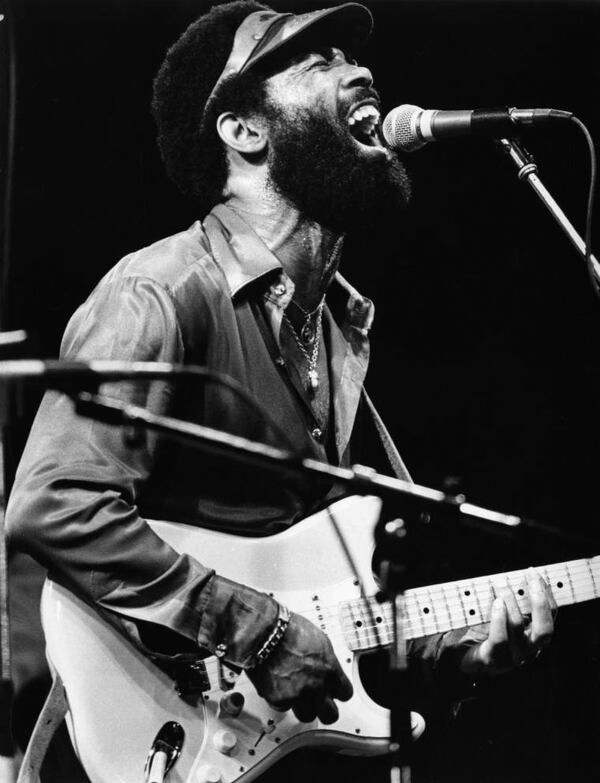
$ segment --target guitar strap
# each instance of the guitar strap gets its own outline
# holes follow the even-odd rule
[[[39,783],[39,777],[41,766],[51,740],[67,713],[68,706],[63,683],[58,673],[53,671],[52,685],[38,718],[29,741],[20,769],[17,783]]]
[[[412,479],[408,470],[402,459],[394,442],[382,419],[365,389],[363,386],[363,396],[373,420],[378,435],[384,449],[393,472],[398,479],[412,483]]]

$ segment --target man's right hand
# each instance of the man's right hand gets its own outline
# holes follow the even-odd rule
[[[309,722],[317,718],[324,724],[330,724],[336,721],[339,713],[334,698],[345,702],[351,698],[353,691],[352,685],[340,666],[329,640],[314,624],[297,614],[293,614],[281,640],[275,649],[264,662],[255,668],[245,671],[259,694],[278,710],[292,709],[299,721]]]

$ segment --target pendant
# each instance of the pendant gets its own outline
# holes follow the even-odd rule
[[[316,370],[313,369],[308,371],[308,388],[311,393],[314,394],[316,393],[319,387],[319,376]]]
[[[315,339],[315,329],[310,321],[306,321],[301,330],[300,336],[304,344],[309,346],[313,344]]]

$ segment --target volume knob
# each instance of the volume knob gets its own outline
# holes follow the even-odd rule
[[[245,697],[240,691],[230,691],[221,697],[220,702],[220,707],[223,712],[232,717],[236,717],[240,715],[245,703]]]
[[[220,753],[229,754],[235,747],[237,743],[237,737],[235,733],[225,729],[217,730],[213,737],[213,745]]]
[[[220,771],[218,768],[211,765],[203,765],[198,768],[196,775],[197,783],[222,783],[222,776]]]

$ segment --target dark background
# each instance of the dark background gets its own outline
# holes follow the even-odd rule
[[[377,304],[369,387],[418,483],[439,487],[449,479],[475,502],[553,524],[566,531],[598,536],[600,509],[597,477],[600,472],[600,303],[591,290],[583,263],[528,187],[518,182],[512,164],[489,142],[465,140],[432,145],[406,159],[414,180],[414,203],[392,231],[348,244],[343,273]],[[13,5],[17,50],[17,125],[11,256],[3,328],[25,328],[31,335],[29,355],[55,357],[67,318],[103,273],[124,254],[187,225],[197,218],[193,204],[182,199],[162,173],[149,111],[151,83],[166,48],[206,4],[184,0],[145,3],[140,0],[20,0]],[[370,3],[376,19],[375,36],[361,59],[372,68],[387,109],[403,102],[439,109],[515,105],[571,109],[600,138],[599,75],[600,5],[592,2],[391,1]],[[596,605],[561,611],[554,647],[536,666],[494,685],[485,698],[465,707],[452,727],[434,727],[420,745],[423,769],[439,780],[574,780],[600,773],[597,734],[600,729],[599,616]],[[544,181],[582,233],[589,176],[589,158],[582,134],[568,123],[526,135]],[[508,569],[527,564],[594,554],[594,547],[548,546],[541,541],[508,543],[454,530],[447,532],[439,579]],[[9,463],[16,461],[36,399],[30,395],[21,424],[14,429]],[[307,10],[315,5],[273,0],[277,10]]]

